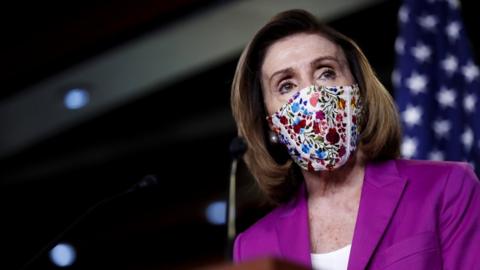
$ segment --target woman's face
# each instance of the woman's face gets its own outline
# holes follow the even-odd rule
[[[300,33],[281,39],[270,46],[267,50],[261,69],[261,81],[265,105],[269,115],[280,109],[294,93],[308,86],[313,85],[323,86],[350,85],[355,83],[347,62],[346,58],[341,48],[327,39],[317,34],[312,34]]]

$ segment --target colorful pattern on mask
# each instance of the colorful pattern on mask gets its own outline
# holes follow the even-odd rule
[[[359,123],[361,115],[360,92],[357,85],[329,87],[312,85],[297,92],[275,113],[267,118],[281,142],[286,146],[291,157],[301,168],[311,171],[317,171],[332,170],[344,165],[357,146],[359,134]]]

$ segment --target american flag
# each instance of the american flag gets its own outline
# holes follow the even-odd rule
[[[396,60],[396,66],[392,76],[392,81],[395,88],[395,97],[399,110],[404,132],[401,148],[402,156],[406,158],[440,160],[447,160],[466,161],[475,166],[477,173],[480,172],[480,106],[479,102],[480,84],[479,68],[474,62],[468,38],[462,21],[459,2],[455,0],[404,0],[398,14],[399,26],[399,34],[395,42]]]

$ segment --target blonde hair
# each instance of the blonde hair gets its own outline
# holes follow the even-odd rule
[[[299,33],[316,33],[328,39],[339,46],[343,50],[352,73],[359,86],[364,107],[361,128],[359,147],[367,160],[373,161],[390,159],[398,157],[401,136],[400,123],[396,107],[389,93],[378,79],[364,54],[353,40],[317,21],[314,16],[304,10],[291,10],[280,13],[274,17],[258,31],[242,53],[237,66],[231,90],[231,107],[237,126],[239,135],[245,139],[248,145],[248,149],[244,157],[245,162],[262,190],[273,203],[278,203],[290,200],[303,179],[299,168],[290,158],[282,145],[269,144],[268,135],[269,128],[265,118],[266,114],[260,80],[261,72],[261,65],[268,47],[282,38]]]

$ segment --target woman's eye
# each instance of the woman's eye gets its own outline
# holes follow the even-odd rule
[[[293,83],[289,82],[284,82],[286,83],[282,83],[279,87],[279,90],[280,94],[288,93],[289,92],[295,88],[295,85]]]
[[[318,79],[323,80],[328,80],[335,79],[336,75],[335,71],[331,69],[328,69],[324,71],[319,75]]]

